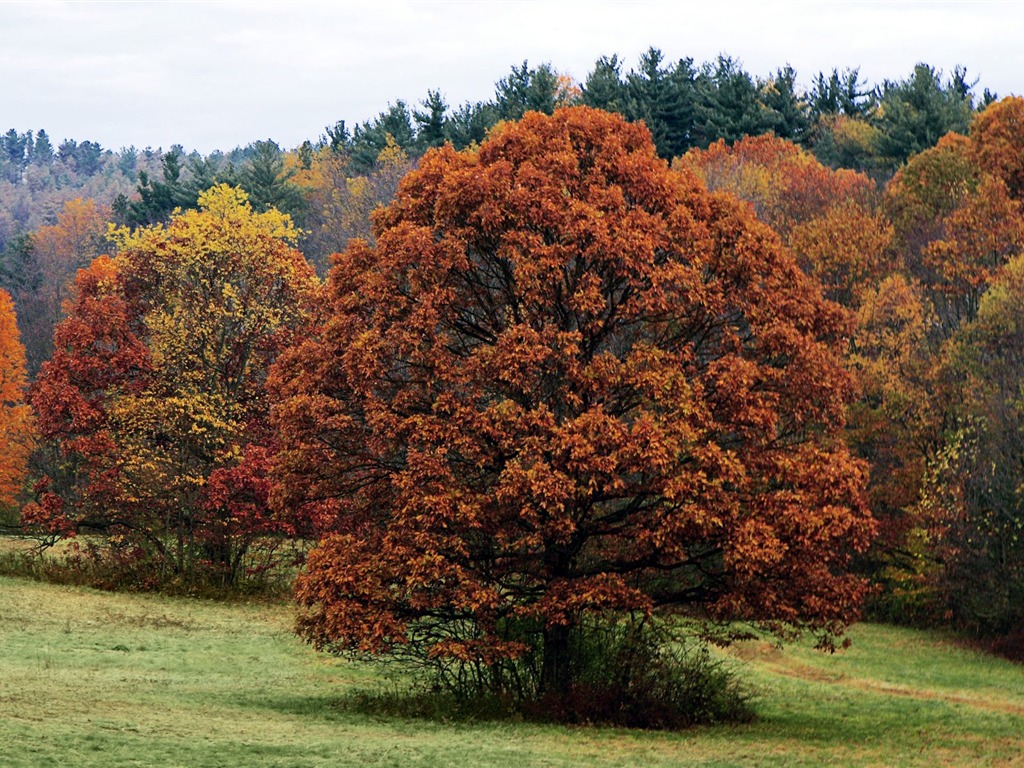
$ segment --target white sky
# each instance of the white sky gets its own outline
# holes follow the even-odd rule
[[[15,2],[0,0],[0,130],[46,129],[55,144],[66,138],[98,141],[106,148],[182,145],[208,154],[270,137],[287,149],[320,136],[325,126],[343,118],[350,126],[376,115],[394,100],[418,103],[429,89],[440,89],[450,106],[492,98],[494,82],[526,58],[532,66],[546,62],[582,81],[600,55],[618,54],[630,70],[649,46],[659,47],[670,61],[689,56],[699,64],[724,52],[739,59],[750,74],[765,76],[788,61],[806,86],[818,71],[859,66],[863,79],[905,78],[920,60],[948,72],[961,63],[970,77],[1002,95],[1024,91],[1024,2],[780,2],[620,0],[397,0],[257,2]]]

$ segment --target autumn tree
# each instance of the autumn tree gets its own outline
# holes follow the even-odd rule
[[[886,186],[885,195],[886,207],[895,227],[894,250],[904,269],[924,284],[935,307],[938,321],[936,330],[943,339],[952,336],[960,326],[975,317],[982,293],[1001,267],[1024,246],[1024,218],[1019,200],[1014,199],[1005,181],[978,164],[971,139],[952,133],[943,137],[936,146],[914,156]]]
[[[870,174],[874,177],[888,177],[889,171],[885,166],[885,161],[878,157],[877,146],[880,140],[880,130],[864,118],[851,116],[844,114],[824,114],[819,116],[810,132],[810,145],[816,157],[824,164],[833,168],[845,168]]]
[[[976,192],[942,221],[943,230],[942,237],[928,244],[923,253],[923,266],[931,281],[930,286],[939,316],[947,328],[955,328],[976,316],[982,295],[1004,264],[1024,250],[1024,221],[1020,202],[1011,198],[1005,184],[999,179],[989,176],[983,178]]]
[[[358,175],[346,155],[324,148],[319,151],[312,160],[310,169],[301,175],[301,182],[308,192],[305,225],[302,243],[302,251],[322,275],[326,273],[330,255],[343,250],[349,241],[355,238],[372,239],[370,216],[374,209],[389,202],[393,196],[400,180],[411,167],[411,162],[407,154],[393,141],[387,141],[367,175]]]
[[[895,273],[864,292],[858,311],[848,364],[859,386],[860,396],[850,409],[846,438],[853,451],[869,463],[868,503],[878,523],[878,535],[870,551],[858,559],[858,567],[880,587],[872,602],[874,616],[901,621],[931,620],[936,615],[930,578],[936,562],[928,544],[931,526],[919,508],[927,468],[941,449],[946,413],[937,379],[934,328],[938,321],[926,291],[920,282]]]
[[[975,193],[980,183],[980,169],[969,157],[969,142],[962,134],[950,133],[941,138],[936,145],[914,156],[886,185],[886,204],[887,212],[895,227],[896,247],[902,251],[906,269],[911,272],[919,271],[923,248],[942,235],[942,220],[960,207],[969,196]]]
[[[826,168],[811,154],[789,141],[770,135],[746,137],[730,146],[719,140],[704,150],[694,149],[676,161],[676,165],[694,170],[712,190],[727,191],[752,204],[758,217],[778,233],[804,270],[824,286],[826,297],[850,307],[857,305],[863,292],[878,283],[889,270],[887,255],[893,231],[882,215],[874,182],[862,173]]]
[[[91,532],[105,534],[111,547],[132,550],[158,581],[173,579],[187,584],[202,579],[233,582],[251,545],[261,536],[281,530],[266,507],[265,448],[271,438],[264,382],[268,367],[290,335],[305,319],[317,285],[310,266],[293,246],[297,235],[289,219],[275,210],[255,214],[241,190],[220,185],[199,196],[200,209],[177,213],[168,225],[117,232],[118,257],[100,257],[79,274],[70,316],[56,328],[54,358],[44,366],[32,395],[43,437],[58,447],[63,460],[61,472],[25,517],[55,536]]]
[[[590,617],[676,608],[710,617],[751,619],[771,629],[810,627],[827,644],[856,613],[864,585],[846,572],[848,556],[867,545],[873,525],[862,503],[863,471],[838,438],[852,385],[834,351],[848,330],[846,314],[827,301],[743,203],[707,191],[691,173],[670,171],[657,155],[647,128],[590,108],[570,108],[504,125],[477,151],[431,150],[401,184],[394,202],[375,216],[376,245],[355,241],[336,260],[329,279],[329,310],[319,331],[280,358],[271,381],[281,402],[274,415],[283,446],[276,459],[279,507],[320,519],[325,534],[298,583],[301,634],[320,648],[409,656],[454,669],[484,688],[565,692],[574,686],[573,637]]]
[[[1011,96],[989,106],[973,121],[970,131],[970,154],[979,167],[999,178],[1005,183],[1011,196],[1017,200],[1024,200],[1024,97]]]
[[[34,375],[52,352],[53,327],[62,319],[64,303],[70,298],[70,290],[74,275],[107,248],[107,212],[92,199],[75,198],[66,202],[58,213],[54,224],[40,227],[29,236],[28,254],[22,275],[23,284],[13,292],[19,308],[19,319],[21,324],[30,374]]]
[[[27,386],[24,349],[21,345],[15,317],[14,306],[10,296],[6,291],[0,290],[0,513],[4,513],[15,504],[24,482],[27,471],[28,458],[33,446],[33,421],[31,411],[25,400]]]
[[[1024,327],[1019,309],[1024,298],[1024,258],[1017,256],[1004,267],[982,299],[977,316],[960,330],[945,350],[942,361],[943,373],[953,391],[943,449],[929,467],[922,504],[933,525],[935,555],[942,568],[936,581],[948,615],[959,626],[986,637],[1017,633],[1016,655],[1024,654],[1024,646],[1019,645],[1024,629],[1024,508],[1020,491],[1024,476],[1024,403],[1020,383],[1024,370]]]

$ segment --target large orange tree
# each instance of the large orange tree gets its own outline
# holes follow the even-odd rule
[[[756,619],[771,628],[811,627],[827,644],[855,614],[864,585],[846,571],[848,554],[867,545],[874,524],[862,503],[863,469],[848,453],[838,432],[852,387],[837,354],[849,324],[842,309],[829,303],[743,203],[706,190],[689,171],[672,171],[658,158],[646,128],[589,108],[571,108],[503,125],[477,151],[431,150],[375,219],[375,246],[354,242],[333,263],[327,319],[317,333],[279,359],[270,382],[280,399],[274,419],[284,445],[277,459],[279,505],[318,518],[326,531],[298,583],[301,632],[316,645],[336,650],[420,655],[498,688],[525,673],[542,692],[566,691],[573,685],[572,637],[591,616],[681,607],[711,617]]]
[[[27,383],[25,353],[19,337],[13,301],[6,291],[0,289],[0,512],[14,505],[21,490],[27,473],[29,455],[34,443],[34,428],[31,410],[25,401]]]

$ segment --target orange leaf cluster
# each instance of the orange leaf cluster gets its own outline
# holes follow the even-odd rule
[[[744,138],[729,147],[721,140],[705,150],[694,149],[675,162],[678,167],[692,168],[713,190],[727,191],[752,204],[758,217],[778,233],[805,272],[820,281],[828,298],[848,306],[856,305],[865,286],[878,281],[887,269],[886,255],[893,231],[877,210],[875,184],[864,174],[848,170],[832,170],[822,165],[809,153],[790,142],[771,135]]]
[[[34,444],[35,431],[31,411],[25,401],[26,389],[25,353],[20,341],[12,299],[6,291],[0,290],[0,507],[12,506],[22,488],[26,475],[28,457]]]

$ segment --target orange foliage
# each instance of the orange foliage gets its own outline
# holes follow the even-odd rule
[[[91,199],[74,198],[65,203],[54,225],[40,227],[31,235],[33,268],[39,279],[38,285],[17,295],[18,303],[30,365],[35,371],[52,353],[52,338],[54,326],[62,319],[64,303],[70,298],[70,289],[75,273],[102,252],[106,244],[107,224],[106,213]]]
[[[356,242],[335,258],[326,323],[316,335],[280,358],[271,379],[282,402],[274,415],[284,446],[277,459],[281,509],[312,509],[330,529],[298,583],[302,634],[319,646],[381,652],[400,644],[421,644],[423,653],[489,662],[541,647],[545,683],[556,684],[568,629],[589,614],[610,610],[650,611],[663,606],[699,606],[717,616],[759,619],[774,627],[808,624],[828,639],[856,614],[863,584],[844,571],[849,553],[865,547],[874,527],[860,499],[864,474],[838,438],[852,385],[834,351],[847,331],[847,316],[821,294],[746,207],[727,196],[708,193],[689,171],[670,171],[658,158],[646,128],[595,110],[575,107],[501,126],[478,151],[432,150],[402,183],[394,202],[376,215],[376,246]]]
[[[895,244],[906,271],[922,282],[935,305],[942,336],[947,337],[976,314],[980,297],[996,273],[1024,245],[1024,221],[1020,202],[1013,198],[1004,181],[978,165],[972,147],[976,140],[950,133],[933,148],[914,156],[885,188],[886,205],[895,226]]]
[[[822,165],[810,154],[789,141],[768,134],[744,139],[729,147],[721,139],[704,150],[693,149],[675,164],[694,169],[712,190],[728,191],[753,204],[758,217],[774,229],[786,240],[794,226],[821,215],[839,203],[852,201],[866,207],[873,199],[874,183],[863,174],[847,170],[832,170]]]
[[[555,98],[555,104],[556,108],[578,105],[581,101],[582,97],[582,89],[579,83],[574,80],[570,75],[564,73],[560,73],[556,75]]]
[[[850,363],[861,389],[861,400],[852,407],[849,438],[860,454],[871,459],[871,478],[869,495],[872,511],[883,521],[880,545],[891,548],[900,545],[913,523],[912,510],[918,499],[927,456],[933,453],[941,437],[942,413],[933,406],[934,378],[928,334],[937,321],[921,285],[895,274],[883,280],[879,287],[867,292],[857,315],[857,323]]]
[[[887,252],[892,238],[892,227],[878,214],[854,202],[835,204],[821,215],[793,227],[789,242],[791,250],[806,273],[820,282],[826,297],[850,307],[860,306],[864,292],[875,286],[885,273],[888,266]]]
[[[951,132],[943,137],[936,146],[914,156],[888,183],[885,190],[885,206],[895,229],[895,245],[903,253],[906,266],[913,272],[917,267],[921,251],[929,241],[941,235],[943,218],[953,212],[971,195],[976,191],[979,183],[979,170],[969,157],[967,138]]]
[[[31,410],[25,402],[26,387],[25,354],[19,338],[13,303],[8,293],[0,289],[0,508],[13,505],[22,488],[27,470],[27,461],[34,442],[34,430]]]
[[[973,120],[970,132],[970,152],[973,159],[981,169],[1001,179],[1006,185],[1011,196],[1017,200],[1024,200],[1024,97],[1011,96],[992,104]]]
[[[1024,219],[1019,201],[1010,198],[1005,184],[999,179],[989,176],[982,180],[976,192],[943,220],[944,230],[943,237],[930,243],[923,249],[922,260],[926,272],[932,279],[932,287],[941,306],[941,314],[957,326],[976,315],[981,296],[997,272],[1011,257],[1020,253],[1024,242]]]
[[[877,283],[887,268],[884,257],[893,232],[875,209],[875,185],[866,175],[848,170],[832,170],[822,165],[810,154],[788,141],[769,135],[745,138],[730,147],[720,140],[705,150],[694,149],[676,161],[676,166],[692,168],[712,190],[727,191],[752,204],[758,217],[774,229],[793,252],[804,271],[821,281],[829,298],[853,307],[866,285]]]

